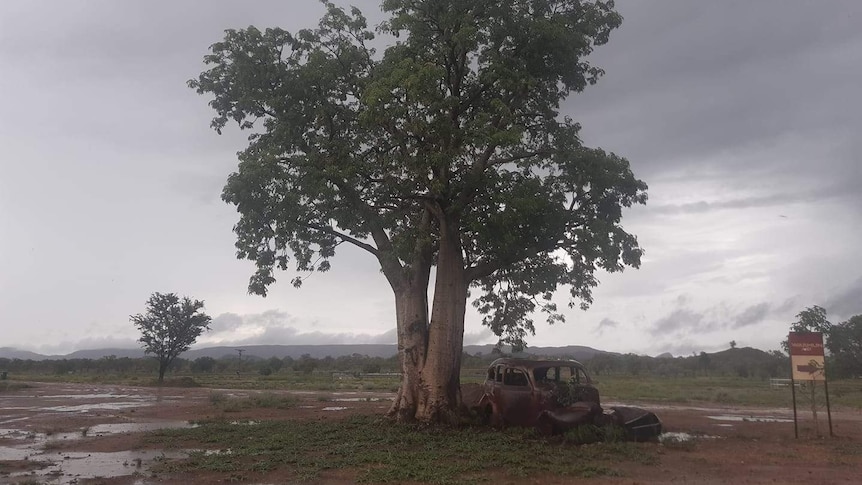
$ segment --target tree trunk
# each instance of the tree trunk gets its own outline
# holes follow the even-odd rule
[[[160,359],[159,366],[159,372],[158,383],[161,385],[163,382],[165,373],[167,368],[167,364],[165,363]]]
[[[425,361],[421,374],[420,397],[416,413],[416,420],[426,423],[443,423],[456,424],[458,420],[458,409],[460,398],[460,368],[463,345],[464,320],[468,285],[466,279],[462,250],[456,221],[441,221],[440,237],[434,295],[428,334],[428,344]]]
[[[416,411],[419,400],[422,370],[425,362],[427,346],[428,309],[427,298],[427,279],[423,282],[413,282],[395,291],[398,346],[398,354],[402,377],[397,396],[390,409],[388,414],[401,422],[411,422],[415,420]]]
[[[396,301],[398,352],[402,375],[401,382],[396,398],[388,414],[403,422],[444,423],[457,424],[460,395],[460,367],[463,344],[464,318],[467,294],[467,283],[457,223],[446,221],[439,224],[441,233],[431,319],[429,324],[427,295],[431,258],[417,258],[410,277],[390,279]]]

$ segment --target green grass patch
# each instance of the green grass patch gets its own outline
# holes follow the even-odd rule
[[[597,377],[599,389],[603,400],[609,400],[626,402],[637,401],[680,403],[714,403],[730,405],[749,406],[787,407],[792,406],[792,396],[790,387],[771,388],[769,380],[761,379],[717,376],[705,377],[675,377],[602,375]],[[862,380],[847,379],[829,382],[830,399],[833,406],[862,409]],[[798,389],[797,398],[804,398],[804,389]]]
[[[326,470],[345,469],[355,473],[355,481],[369,483],[394,483],[409,482],[447,484],[474,483],[487,473],[503,474],[512,479],[535,476],[591,477],[620,475],[616,467],[622,459],[650,465],[657,462],[655,445],[617,442],[575,446],[560,438],[548,439],[540,437],[531,429],[513,428],[502,432],[481,428],[422,428],[396,424],[378,417],[354,416],[341,421],[265,421],[250,425],[236,425],[227,420],[206,421],[191,429],[162,430],[148,434],[145,439],[151,444],[176,448],[200,448],[222,451],[193,453],[188,459],[160,463],[155,470],[161,473],[207,471],[261,478],[264,473],[278,469],[291,470],[298,481],[316,481]]]
[[[266,392],[255,394],[245,397],[230,397],[223,393],[214,391],[209,395],[209,400],[212,405],[226,412],[237,412],[248,409],[262,408],[287,409],[295,407],[298,403],[298,399],[292,396],[278,395],[271,392]]]

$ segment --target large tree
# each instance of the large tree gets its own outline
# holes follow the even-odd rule
[[[156,292],[151,295],[146,304],[146,313],[133,315],[129,318],[141,333],[140,341],[147,354],[152,354],[159,362],[158,375],[158,382],[162,383],[168,367],[179,354],[187,350],[205,330],[209,329],[211,318],[203,312],[204,302],[186,297],[181,298],[173,293],[164,294]]]
[[[862,315],[856,315],[845,321],[831,326],[827,335],[827,341],[826,345],[831,354],[830,365],[834,367],[834,373],[830,373],[839,377],[855,377],[862,376]]]
[[[532,314],[544,310],[551,322],[563,319],[551,297],[560,284],[570,288],[571,304],[589,305],[598,268],[612,272],[639,265],[642,252],[635,237],[620,227],[622,208],[646,201],[646,185],[633,176],[626,158],[581,144],[578,123],[560,115],[560,101],[596,82],[603,72],[585,59],[622,22],[611,1],[543,0],[385,0],[381,6],[390,17],[377,28],[390,43],[381,54],[368,44],[376,37],[357,8],[346,11],[328,3],[318,28],[291,33],[278,28],[229,30],[204,59],[210,67],[189,85],[212,98],[213,127],[220,132],[230,120],[251,131],[249,146],[239,154],[239,169],[229,177],[222,198],[237,207],[240,217],[236,226],[238,257],[256,261],[257,270],[250,280],[249,291],[263,295],[275,280],[275,270],[326,271],[339,243],[349,243],[374,255],[394,293],[402,383],[390,413],[402,420],[451,421],[457,406],[465,311],[470,287],[477,296],[474,303],[501,342],[520,345],[533,330]],[[426,301],[433,267],[435,271],[433,302]]]

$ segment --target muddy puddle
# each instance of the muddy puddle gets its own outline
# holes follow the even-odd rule
[[[139,421],[128,420],[123,414],[136,409],[174,402],[183,398],[174,392],[158,390],[149,392],[136,388],[111,386],[82,388],[48,384],[30,388],[22,392],[0,395],[0,462],[5,462],[0,475],[0,484],[26,482],[61,484],[73,484],[85,479],[131,476],[149,477],[152,464],[162,460],[188,457],[188,451],[166,451],[140,450],[108,452],[85,452],[68,450],[64,442],[82,442],[98,437],[146,432],[162,429],[194,427],[187,420],[146,419]],[[126,422],[97,422],[101,420]]]
[[[32,454],[19,449],[8,449],[0,447],[0,458],[7,460],[25,460],[41,468],[24,472],[11,473],[7,478],[11,481],[7,481],[0,476],[0,483],[15,483],[24,479],[34,479],[54,484],[74,484],[83,479],[106,478],[129,476],[148,476],[152,465],[163,460],[187,458],[188,452],[182,451],[162,451],[146,450],[107,452],[49,452]]]
[[[785,417],[769,416],[739,415],[733,415],[728,414],[724,415],[713,415],[705,416],[709,419],[717,421],[736,422],[775,423],[790,423],[794,421],[790,418]]]
[[[716,439],[720,437],[703,434],[694,434],[683,432],[664,432],[659,437],[659,442],[667,444],[668,443],[683,443],[690,442],[698,440]]]
[[[94,425],[72,432],[53,433],[49,434],[18,429],[4,428],[0,430],[0,461],[20,462],[26,470],[11,473],[0,477],[0,483],[16,483],[22,480],[31,479],[41,482],[61,484],[74,484],[83,479],[104,478],[127,476],[147,476],[151,465],[163,460],[187,458],[189,451],[168,451],[138,450],[111,452],[52,451],[53,445],[58,442],[83,440],[89,438],[114,434],[143,432],[171,428],[186,428],[196,426],[184,421],[159,421],[153,422],[116,423]]]

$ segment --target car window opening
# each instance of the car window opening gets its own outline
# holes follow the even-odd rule
[[[529,386],[528,380],[526,374],[521,371],[517,369],[507,369],[504,379],[504,384],[514,386]]]

